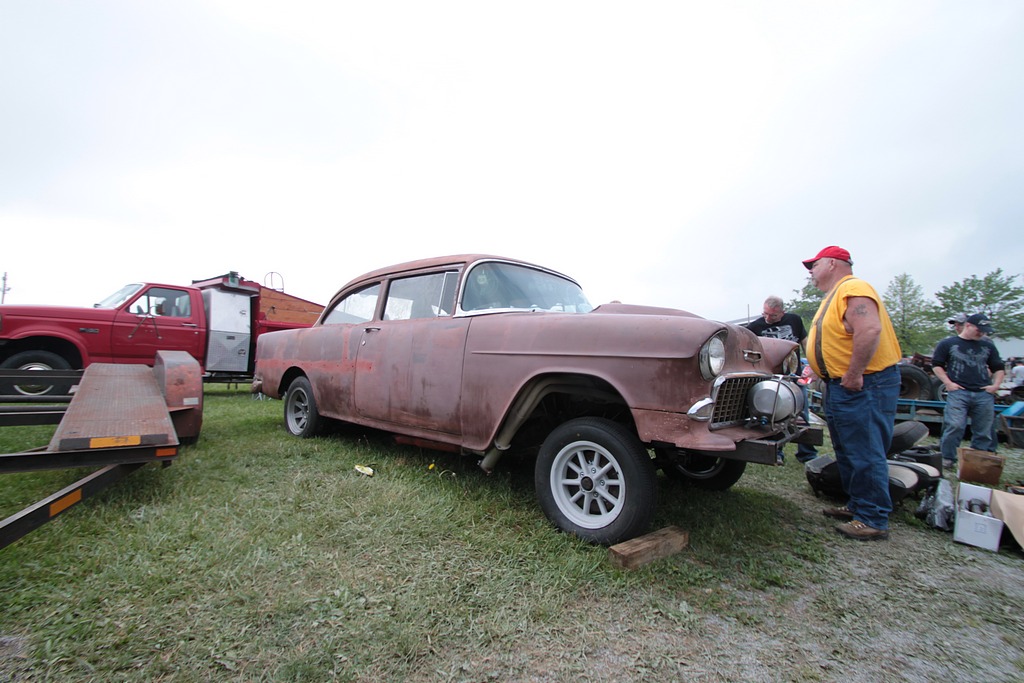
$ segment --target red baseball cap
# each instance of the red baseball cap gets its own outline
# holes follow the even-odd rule
[[[810,270],[815,262],[823,258],[832,258],[844,261],[852,265],[852,260],[849,251],[837,246],[827,246],[820,251],[817,255],[810,259],[805,260],[802,262],[806,269]]]

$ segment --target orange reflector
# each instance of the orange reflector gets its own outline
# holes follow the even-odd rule
[[[177,448],[170,447],[172,448],[158,448],[155,453],[157,457],[162,457],[175,456],[177,453]]]
[[[136,446],[141,444],[141,437],[137,435],[133,436],[99,437],[89,439],[89,448],[104,448],[115,447]]]
[[[76,490],[62,497],[50,505],[49,510],[49,516],[53,517],[82,500],[82,493],[81,489],[76,489]]]

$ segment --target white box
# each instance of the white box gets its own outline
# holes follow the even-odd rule
[[[959,542],[998,552],[1004,521],[984,514],[972,513],[966,509],[967,501],[978,499],[990,506],[992,490],[985,487],[965,483],[961,483],[958,490],[957,507],[954,530],[954,540]]]

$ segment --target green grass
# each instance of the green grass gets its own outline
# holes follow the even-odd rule
[[[510,458],[491,476],[484,475],[473,459],[397,446],[353,427],[312,441],[293,438],[283,428],[280,402],[253,400],[246,392],[207,387],[203,433],[168,469],[149,465],[0,552],[0,635],[22,644],[22,657],[0,657],[0,675],[27,680],[268,680],[461,680],[463,663],[494,657],[496,671],[506,671],[516,643],[560,643],[570,671],[586,672],[586,656],[572,651],[573,635],[598,623],[609,629],[626,610],[685,634],[705,612],[755,625],[762,618],[751,591],[785,603],[833,554],[831,525],[808,515],[782,491],[806,486],[801,467],[792,462],[783,468],[749,467],[741,483],[727,493],[706,493],[662,480],[655,528],[672,524],[690,531],[688,550],[632,572],[615,569],[606,550],[554,531],[535,503],[530,465]],[[4,476],[0,493],[0,515],[5,516],[75,480],[81,472],[59,471]],[[48,428],[10,428],[0,431],[0,453],[45,444]],[[373,466],[373,478],[355,471],[356,464]]]

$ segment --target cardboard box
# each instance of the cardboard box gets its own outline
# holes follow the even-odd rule
[[[1004,521],[988,515],[971,512],[967,509],[968,501],[981,500],[987,508],[991,505],[992,489],[965,483],[961,483],[958,490],[956,515],[954,529],[954,541],[998,552]]]
[[[1002,520],[1018,544],[1024,547],[1024,495],[1010,493],[1005,491],[993,490],[991,496],[991,513],[998,519]]]
[[[957,449],[959,469],[958,477],[961,481],[993,485],[998,485],[1005,462],[1005,456],[991,452],[962,447]]]

